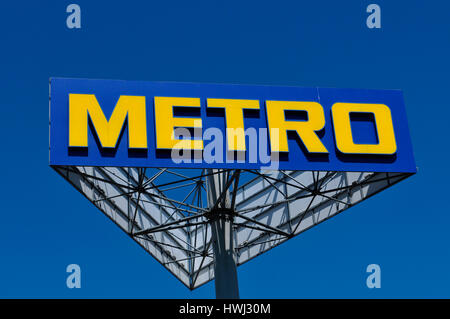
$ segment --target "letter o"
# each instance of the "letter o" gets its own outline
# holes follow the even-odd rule
[[[391,155],[396,154],[397,148],[390,108],[386,105],[382,104],[369,104],[347,103],[335,103],[332,107],[332,114],[336,145],[339,151],[345,154],[368,154]],[[378,144],[356,144],[354,141],[351,126],[350,113],[372,113],[375,119],[376,128],[378,139]]]

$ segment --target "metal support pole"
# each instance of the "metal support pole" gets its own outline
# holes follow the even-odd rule
[[[211,208],[215,206],[216,208],[210,212],[210,217],[212,233],[211,232],[214,257],[215,291],[217,299],[239,299],[236,259],[234,248],[233,219],[230,208],[229,192],[226,188],[227,180],[226,173],[218,173],[213,175],[209,176],[207,183],[208,189],[208,206]],[[216,203],[220,198],[220,203]],[[218,172],[212,170],[209,172]]]
[[[219,299],[239,299],[238,282],[233,241],[233,232],[232,221],[227,217],[219,216],[221,217],[216,218],[211,222],[213,243],[214,261],[215,284],[216,298]]]

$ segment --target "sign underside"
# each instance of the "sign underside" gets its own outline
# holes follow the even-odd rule
[[[156,259],[188,288],[194,289],[214,279],[214,262],[211,242],[210,211],[207,201],[207,177],[213,174],[224,174],[228,193],[231,198],[233,213],[229,216],[234,222],[234,244],[238,266],[337,214],[408,177],[410,173],[358,172],[228,170],[185,169],[72,166],[53,166],[53,168],[144,249]]]

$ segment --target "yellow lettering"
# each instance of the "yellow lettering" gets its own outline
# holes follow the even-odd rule
[[[397,148],[390,108],[383,104],[368,104],[346,103],[335,103],[332,108],[333,123],[336,141],[336,145],[340,152],[348,154],[380,154],[391,155],[395,153]],[[373,113],[375,120],[376,127],[378,138],[378,144],[355,144],[353,138],[350,120],[350,112],[361,113]]]
[[[249,100],[227,99],[207,99],[207,106],[214,108],[225,108],[225,114],[226,124],[227,140],[228,150],[233,151],[246,151],[245,139],[245,135],[243,109],[259,109],[259,100]]]
[[[288,148],[287,131],[296,131],[302,141],[308,152],[313,153],[329,153],[315,132],[320,130],[325,126],[325,119],[323,109],[319,103],[315,102],[285,101],[266,101],[267,115],[270,137],[270,143],[272,152],[289,152]],[[301,121],[285,120],[285,110],[298,111],[306,111],[308,117],[306,121]],[[273,133],[279,130],[278,134]]]
[[[121,131],[123,127],[125,120],[128,119],[128,142],[129,148],[135,148],[140,149],[147,148],[146,106],[145,105],[145,96],[120,96],[120,97],[109,120],[107,120],[94,94],[69,94],[69,146],[74,147],[88,147],[88,114],[91,120],[101,144],[105,148],[115,148]]]
[[[155,105],[155,116],[156,138],[157,148],[162,149],[166,149],[203,150],[203,140],[185,139],[175,139],[175,128],[202,128],[202,122],[201,118],[191,118],[173,117],[173,106],[184,107],[200,107],[200,98],[164,97],[154,97]]]

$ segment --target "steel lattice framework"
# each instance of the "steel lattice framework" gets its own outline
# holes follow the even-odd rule
[[[214,255],[212,245],[212,225],[217,207],[228,207],[220,211],[232,224],[233,230],[232,234],[237,266],[242,264],[390,186],[413,174],[405,173],[282,171],[261,171],[251,170],[140,168],[61,166],[52,167],[135,241],[156,259],[189,289],[194,289],[214,279]],[[221,178],[221,187],[215,197],[208,199],[213,178]]]

